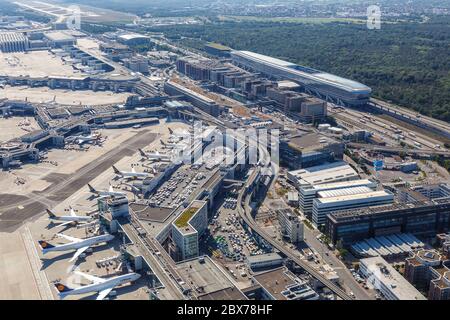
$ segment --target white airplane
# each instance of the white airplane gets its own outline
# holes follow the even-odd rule
[[[49,252],[75,250],[73,249],[77,249],[74,255],[69,261],[70,262],[75,261],[80,255],[90,247],[97,244],[111,241],[114,237],[113,235],[109,234],[100,235],[85,239],[81,239],[73,237],[68,236],[63,234],[56,234],[72,242],[55,246],[43,240],[38,241],[44,255]]]
[[[88,223],[93,221],[93,217],[89,216],[79,216],[77,215],[72,207],[70,207],[70,214],[69,216],[65,215],[61,216],[56,216],[52,211],[48,209],[46,210],[48,215],[51,220],[64,222],[60,224],[60,226],[64,226],[73,223],[78,224],[76,223],[84,222]]]
[[[141,277],[141,275],[136,273],[130,273],[106,279],[94,276],[77,271],[73,272],[84,277],[92,282],[92,284],[79,287],[79,288],[72,289],[61,283],[56,283],[54,284],[58,292],[59,297],[63,300],[66,296],[75,295],[96,292],[98,293],[96,300],[102,300],[116,287],[128,283],[132,283]]]
[[[147,153],[145,152],[141,149],[139,149],[141,156],[145,157],[149,160],[156,161],[163,161],[167,162],[171,161],[171,156],[166,154],[160,154],[159,152],[151,153]]]
[[[89,184],[88,183],[88,187],[91,193],[92,193],[99,197],[110,196],[118,197],[122,196],[126,196],[126,193],[118,191],[114,191],[113,186],[112,188],[111,184],[108,191],[104,190],[97,190],[94,188]]]
[[[70,138],[72,140],[78,144],[81,145],[85,143],[90,143],[98,140],[99,138],[99,136],[90,135],[86,136],[78,135],[80,136],[74,136]]]
[[[149,176],[149,174],[144,172],[136,172],[134,168],[132,168],[131,172],[123,171],[118,170],[115,166],[112,166],[113,169],[115,173],[123,178],[135,179],[140,178],[145,178]]]

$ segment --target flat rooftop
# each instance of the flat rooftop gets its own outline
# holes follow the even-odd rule
[[[313,190],[316,192],[323,190],[329,190],[343,188],[348,188],[362,186],[376,187],[377,186],[376,182],[366,179],[360,179],[358,180],[354,180],[324,184],[303,187],[302,189],[307,190]]]
[[[360,200],[366,199],[367,203],[368,202],[373,199],[382,198],[386,198],[386,200],[391,197],[393,200],[393,194],[386,191],[373,191],[368,193],[358,194],[346,195],[324,198],[317,198],[316,201],[323,204],[328,203],[342,202]]]
[[[170,208],[158,207],[151,207],[145,204],[131,203],[130,207],[140,220],[149,221],[159,222],[161,223],[168,219],[174,210]]]
[[[75,41],[76,39],[76,38],[69,34],[64,32],[59,31],[55,31],[53,32],[46,32],[44,35],[46,38],[52,41],[58,42],[61,41]]]
[[[368,270],[370,270],[374,277],[375,277],[382,283],[392,291],[399,300],[426,300],[426,298],[411,284],[384,259],[381,257],[373,257],[369,258],[361,259],[360,262],[366,266]]]
[[[336,140],[321,134],[313,133],[309,133],[304,135],[292,138],[290,140],[288,144],[291,147],[303,151],[301,152],[306,152],[315,150],[319,150],[326,147],[331,144],[340,143]]]
[[[220,300],[235,299],[242,300],[246,299],[245,295],[241,292],[221,269],[209,257],[206,256],[185,261],[176,264],[176,268],[179,273],[183,275],[186,282],[192,289],[192,291],[200,300]]]
[[[296,283],[291,276],[289,271],[284,267],[279,268],[257,274],[253,276],[254,280],[255,280],[267,291],[277,300],[287,300],[285,296],[281,293],[286,289],[287,286],[292,285]]]
[[[318,192],[318,197],[321,198],[327,198],[334,197],[351,195],[355,195],[371,193],[373,192],[373,190],[367,187],[363,186],[359,186],[357,187],[345,188]]]

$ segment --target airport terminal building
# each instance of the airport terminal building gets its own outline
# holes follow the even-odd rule
[[[347,79],[306,67],[301,66],[285,61],[256,53],[247,51],[232,51],[230,54],[234,63],[240,66],[249,68],[255,71],[260,72],[270,77],[285,79],[297,82],[302,85],[307,93],[312,94],[326,101],[343,105],[357,106],[366,104],[369,101],[372,90],[367,86],[352,80]]]

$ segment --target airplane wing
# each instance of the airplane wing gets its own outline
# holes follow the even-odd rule
[[[95,284],[102,283],[106,281],[106,280],[99,277],[98,277],[88,274],[78,271],[73,272],[79,275],[84,277]]]
[[[58,233],[57,235],[60,237],[64,238],[69,241],[74,242],[79,242],[83,240],[78,238],[67,236],[69,235],[63,235],[65,234]]]
[[[77,250],[74,255],[69,261],[69,262],[73,262],[74,261],[85,251],[90,247],[88,246],[84,246],[86,247],[82,247]]]
[[[113,287],[105,289],[101,291],[100,291],[98,296],[97,296],[96,300],[103,300],[113,289]]]
[[[72,221],[68,221],[66,222],[65,222],[61,224],[59,224],[60,227],[68,225],[74,222]]]

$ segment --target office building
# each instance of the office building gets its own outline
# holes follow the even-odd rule
[[[368,282],[381,292],[382,295],[388,300],[425,300],[427,299],[385,260],[381,257],[371,257],[371,258],[360,259],[360,266],[359,273],[366,278]]]
[[[0,33],[0,51],[4,53],[17,52],[23,52],[29,49],[29,42],[27,38],[24,34],[20,33],[12,32],[3,32],[5,33]]]
[[[421,250],[412,254],[405,262],[405,269],[404,276],[409,282],[419,289],[428,293],[428,300],[450,300],[450,262],[445,255],[440,254],[433,250]]]
[[[437,233],[449,232],[450,228],[450,200],[440,199],[411,203],[397,203],[390,205],[381,206],[366,208],[357,208],[350,210],[331,213],[327,216],[326,227],[326,233],[334,244],[340,240],[345,244],[350,244],[365,239],[381,235],[387,235],[399,233],[409,233],[422,238],[434,238]]]
[[[304,226],[297,215],[289,209],[280,209],[276,211],[281,230],[282,235],[292,243],[296,244],[304,240]]]
[[[344,144],[340,141],[324,135],[315,133],[308,133],[300,136],[296,135],[292,136],[287,136],[281,139],[280,144],[280,159],[281,163],[291,169],[307,168],[338,160],[342,160],[344,151]]]
[[[307,185],[300,187],[299,194],[299,208],[305,215],[310,216],[312,215],[313,201],[318,197],[318,192],[332,190],[336,190],[348,188],[361,187],[366,187],[375,190],[377,187],[377,183],[373,181],[365,179],[355,180],[340,182],[323,184],[315,185]]]
[[[197,257],[199,254],[199,239],[206,229],[208,225],[207,210],[207,201],[194,200],[187,208],[182,211],[172,224],[172,239],[177,248],[178,260],[185,260]]]
[[[428,290],[432,276],[430,268],[440,267],[442,262],[442,258],[440,254],[435,251],[431,250],[421,250],[405,260],[405,268],[404,277],[411,283],[416,287],[423,290]]]
[[[447,261],[445,266],[439,271],[434,271],[436,279],[432,280],[430,284],[430,287],[428,295],[428,300],[450,300],[450,261]]]
[[[392,204],[394,200],[394,195],[388,191],[374,191],[367,187],[354,187],[356,188],[351,188],[327,191],[322,191],[318,193],[318,197],[313,202],[312,222],[317,226],[324,225],[328,214],[343,210],[349,210],[364,207],[377,206],[379,205]]]
[[[235,64],[244,66],[274,78],[294,81],[302,85],[307,93],[313,94],[322,99],[335,103],[356,106],[366,104],[369,100],[371,93],[371,89],[364,85],[354,81],[316,70],[294,64],[289,62],[248,51],[232,51],[230,54],[232,59]]]

